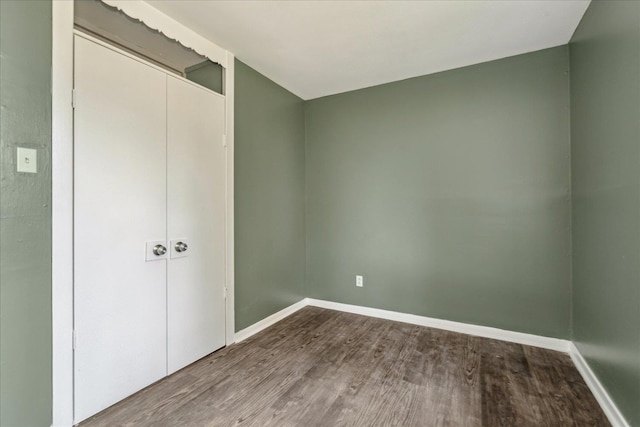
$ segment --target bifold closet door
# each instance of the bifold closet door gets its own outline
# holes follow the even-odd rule
[[[168,264],[168,373],[174,372],[225,345],[225,298],[224,294],[225,270],[225,151],[223,144],[225,109],[224,97],[185,81],[167,76],[167,107],[168,181],[167,185],[168,215],[167,233],[170,240],[171,259]],[[178,252],[177,244],[186,243],[186,251]]]
[[[74,324],[76,339],[74,358],[74,418],[77,423],[165,376],[167,368],[166,348],[166,260],[145,261],[145,243],[151,241],[166,241],[166,74],[131,58],[75,35],[75,79],[76,103],[74,123]]]

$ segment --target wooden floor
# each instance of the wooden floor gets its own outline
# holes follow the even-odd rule
[[[221,350],[136,394],[82,423],[81,427],[114,426],[364,426],[605,426],[610,425],[568,356],[558,352],[407,324],[312,307],[306,307],[266,330],[240,343]]]

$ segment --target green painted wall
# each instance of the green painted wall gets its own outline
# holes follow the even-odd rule
[[[223,68],[218,64],[208,60],[200,64],[190,67],[185,70],[185,76],[187,79],[197,83],[209,89],[221,94],[223,93]]]
[[[564,46],[510,58],[309,101],[305,106],[306,117],[307,235],[307,287],[311,297],[562,338],[569,337],[570,271],[570,170],[568,48]],[[355,288],[356,274],[364,275],[364,288]]]
[[[0,2],[0,272],[0,425],[10,427],[50,426],[52,409],[51,360],[51,154],[51,1],[6,1]],[[37,148],[38,171],[35,175],[16,173],[16,146]]]
[[[578,348],[631,425],[640,425],[640,1],[593,1],[589,7],[571,41],[570,48],[571,72],[571,105],[573,214],[573,338]]]
[[[305,161],[303,101],[236,59],[235,66],[235,302],[236,330],[240,330],[304,298],[305,264]]]

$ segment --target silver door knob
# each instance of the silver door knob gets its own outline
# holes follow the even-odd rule
[[[181,252],[186,252],[188,248],[188,246],[186,243],[182,242],[178,242],[175,244],[175,248],[176,252],[183,253]]]
[[[164,245],[158,244],[159,245],[155,245],[153,249],[153,253],[157,256],[161,256],[167,253],[167,249]]]

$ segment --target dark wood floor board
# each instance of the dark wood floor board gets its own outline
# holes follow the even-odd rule
[[[429,384],[437,384],[438,388],[430,394],[430,398],[439,412],[443,413],[440,425],[454,426],[461,425],[480,425],[481,419],[481,394],[480,373],[482,340],[476,337],[443,331],[439,331],[431,340],[431,350],[427,352],[430,360],[439,358],[434,353],[440,353],[440,369],[434,366],[432,370],[433,374],[428,380]],[[447,342],[451,345],[442,345]]]
[[[294,390],[297,385],[306,384],[316,376],[320,376],[320,366],[338,366],[336,355],[347,348],[344,341],[354,341],[354,334],[334,333],[353,326],[356,334],[365,335],[367,329],[362,325],[367,322],[367,318],[347,319],[335,313],[332,317],[327,317],[324,323],[315,327],[312,334],[293,334],[295,338],[288,341],[289,345],[280,345],[276,348],[270,348],[263,357],[258,358],[255,366],[236,366],[242,371],[237,376],[225,378],[225,382],[193,397],[191,401],[179,408],[176,412],[167,417],[177,423],[186,418],[199,422],[201,414],[205,414],[209,407],[214,406],[218,412],[217,421],[225,425],[233,425],[237,423],[248,424],[256,423],[256,415],[268,413],[274,401],[281,398],[282,389]],[[211,401],[220,395],[219,390],[226,389],[228,381],[242,381],[248,386],[238,390],[239,393],[227,393],[226,399]],[[318,388],[326,393],[331,384],[325,384]],[[302,393],[306,400],[311,393]],[[286,348],[286,352],[281,352],[279,348]],[[294,414],[301,414],[300,409]]]
[[[572,426],[602,426],[599,414],[588,409],[598,405],[597,402],[577,371],[568,355],[557,352],[547,351],[532,347],[523,349],[534,362],[531,365],[532,376],[535,380],[535,386],[539,393],[541,403],[545,412],[552,411],[572,421],[566,424]]]
[[[537,407],[538,396],[530,376],[529,364],[522,350],[522,346],[492,340],[486,341],[481,363],[482,403],[482,414],[483,424],[501,426],[511,426],[544,425],[544,420]]]
[[[357,318],[341,315],[342,326],[329,336],[315,341],[313,346],[303,349],[314,356],[308,365],[309,369],[277,399],[273,403],[270,407],[263,410],[261,414],[253,419],[254,425],[309,425],[308,414],[313,418],[317,418],[317,408],[327,408],[343,392],[346,385],[343,369],[348,360],[352,360],[352,352],[366,345],[365,339],[372,335],[371,330],[378,325],[377,319],[361,317]]]
[[[312,307],[306,307],[252,337],[214,353],[83,422],[81,427],[179,427],[241,426],[245,427],[382,426],[610,426],[568,355],[547,350],[397,322]]]
[[[360,415],[366,413],[365,404],[372,400],[374,391],[370,387],[354,389],[353,374],[359,371],[360,376],[369,370],[369,375],[365,378],[366,384],[378,383],[384,380],[385,376],[394,369],[399,370],[394,364],[397,357],[402,357],[401,352],[406,344],[406,337],[411,328],[411,325],[396,324],[386,328],[385,323],[376,318],[376,329],[379,333],[384,330],[388,340],[379,343],[372,359],[380,361],[374,367],[370,364],[361,364],[362,359],[352,357],[344,359],[344,363],[336,367],[336,375],[333,381],[341,385],[342,393],[334,395],[329,407],[341,396],[351,392],[353,396],[358,395],[355,405]],[[315,418],[313,413],[308,413],[307,420],[309,423]],[[325,418],[327,422],[332,423],[336,421]],[[401,372],[395,375],[402,376]]]
[[[213,353],[210,357],[195,364],[190,367],[190,373],[202,377],[210,375],[217,375],[216,370],[233,370],[243,371],[247,366],[255,368],[256,359],[268,355],[267,359],[297,346],[303,346],[313,339],[313,335],[329,331],[334,325],[339,313],[331,311],[326,311],[315,309],[308,312],[308,316],[300,317],[300,312],[295,313],[267,329],[263,333],[257,334],[236,345],[230,346],[222,351]],[[215,370],[210,367],[215,366]]]
[[[317,363],[323,351],[336,336],[336,331],[353,325],[338,313],[334,312],[324,323],[315,327],[312,333],[302,330],[292,334],[292,338],[265,350],[265,356],[257,359],[257,363],[239,367],[242,371],[232,378],[232,382],[241,381],[249,386],[235,393],[228,393],[227,398],[220,401],[217,406],[223,410],[230,404],[237,408],[238,402],[242,402],[259,400],[264,401],[264,397],[257,394],[255,387],[270,388],[272,384],[277,384],[281,379],[281,372],[294,372],[298,375],[293,377],[289,376],[289,380],[295,379],[303,375]],[[355,323],[355,327],[359,328],[365,319],[358,319]]]
[[[157,408],[167,404],[168,400],[188,387],[198,378],[190,375],[183,375],[181,376],[171,376],[142,390],[129,398],[128,405],[115,405],[101,412],[85,422],[95,427],[106,427],[114,425],[125,425],[131,421],[132,413],[132,408],[145,408],[140,413],[146,416],[151,416],[156,412]]]
[[[498,425],[544,425],[545,418],[540,403],[540,394],[535,382],[530,365],[535,359],[527,357],[524,352],[524,347],[500,341],[486,341],[485,346],[483,363],[481,370],[485,386],[490,386],[494,389],[485,391],[484,396],[488,396],[489,393],[503,394],[507,397],[500,400],[500,406],[491,405],[494,409],[498,409],[503,412],[493,412],[486,406],[482,408],[487,410],[483,415],[488,417],[487,422],[492,422]]]
[[[258,338],[252,340],[252,338],[213,354],[208,358],[202,360],[189,368],[190,373],[205,379],[218,377],[220,372],[234,371],[234,381],[250,381],[259,382],[263,376],[268,376],[272,370],[277,369],[280,365],[273,365],[279,360],[286,364],[285,357],[298,348],[304,348],[320,336],[330,334],[332,329],[339,324],[339,313],[333,312],[311,312],[312,321],[290,326],[285,332],[279,323],[268,329],[262,335],[269,339]],[[235,350],[236,357],[226,355],[231,349]],[[271,334],[277,336],[278,340],[272,342],[270,338]],[[304,357],[306,353],[300,353],[300,357]],[[244,356],[246,352],[249,356]]]
[[[332,402],[324,418],[328,422],[337,426],[353,424],[359,413],[363,412],[363,408],[369,403],[372,392],[368,386],[381,380],[399,351],[400,347],[393,348],[394,337],[403,332],[397,329],[398,325],[376,319],[375,329],[377,333],[366,336],[362,346],[356,349],[351,358],[347,360],[342,367],[339,380],[345,384],[343,393]]]
[[[405,337],[393,341],[396,347],[395,355],[387,359],[385,364],[381,365],[384,369],[380,378],[369,384],[375,384],[375,387],[368,387],[370,395],[366,406],[362,408],[356,421],[356,425],[371,425],[377,421],[383,425],[414,425],[415,409],[411,411],[411,403],[415,398],[417,387],[411,387],[410,383],[406,382],[406,368],[418,346],[419,329],[410,325],[401,325],[400,335]]]
[[[479,341],[475,337],[444,331],[432,329],[426,329],[431,332],[428,340],[422,343],[425,356],[425,363],[423,370],[429,374],[423,385],[428,387],[423,394],[428,400],[424,401],[417,416],[418,420],[434,420],[434,425],[447,426],[470,425],[480,425],[480,386],[478,378],[478,366],[480,362],[480,355],[478,351]]]

